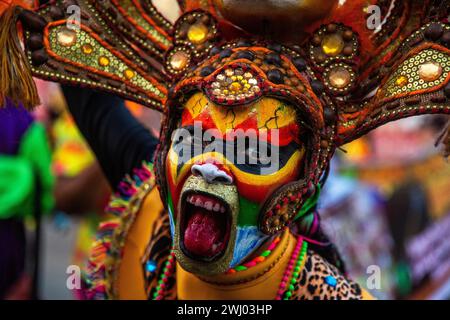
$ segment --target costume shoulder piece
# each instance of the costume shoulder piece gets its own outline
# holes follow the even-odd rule
[[[87,292],[88,299],[104,299],[117,297],[117,290],[113,286],[116,282],[122,258],[125,241],[146,196],[151,192],[155,185],[155,178],[153,173],[151,164],[144,163],[141,168],[134,169],[133,174],[124,179],[120,184],[117,191],[111,198],[108,206],[105,211],[117,217],[101,224],[97,233],[96,239],[93,245],[88,267]]]

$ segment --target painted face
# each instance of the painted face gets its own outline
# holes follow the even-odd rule
[[[175,251],[178,260],[186,270],[201,274],[218,274],[226,271],[240,262],[259,246],[266,238],[258,229],[259,212],[263,204],[274,191],[284,184],[298,179],[304,152],[301,134],[293,107],[276,99],[264,97],[248,105],[229,107],[214,104],[202,93],[196,93],[187,102],[183,109],[181,123],[172,136],[172,143],[166,161],[166,173],[169,190],[168,200]]]

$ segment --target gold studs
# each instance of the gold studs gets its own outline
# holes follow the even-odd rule
[[[99,65],[103,67],[105,67],[109,65],[110,63],[110,61],[108,57],[104,56],[100,56],[98,60]]]
[[[134,73],[136,72],[130,69],[126,69],[123,74],[124,74],[124,77],[128,80],[130,80],[134,78],[136,74]]]
[[[207,27],[202,23],[196,23],[192,25],[191,25],[188,30],[187,36],[189,40],[190,41],[195,44],[201,44],[205,42],[207,38],[208,32],[209,31]]]
[[[403,87],[407,85],[409,81],[407,77],[402,75],[403,76],[400,76],[396,79],[395,84],[400,87]]]
[[[74,31],[64,27],[64,28],[57,33],[57,40],[60,45],[67,47],[69,47],[75,44],[77,40],[77,33]]]
[[[420,78],[425,81],[429,82],[437,80],[442,74],[443,72],[441,65],[433,61],[422,63],[419,67],[418,73]]]
[[[93,50],[93,46],[89,44],[84,44],[81,48],[83,53],[88,55],[92,53],[94,49]]]
[[[169,63],[172,68],[176,71],[180,71],[186,68],[189,62],[190,58],[188,54],[186,52],[182,51],[177,51],[177,52],[173,54],[170,58]]]
[[[328,77],[329,82],[333,87],[338,89],[342,89],[346,87],[350,84],[351,80],[351,75],[350,73],[346,68],[342,67],[339,67],[332,69]]]
[[[323,52],[329,56],[335,56],[339,55],[342,51],[344,47],[345,44],[340,34],[332,34],[331,35],[327,35],[322,41],[322,48]]]

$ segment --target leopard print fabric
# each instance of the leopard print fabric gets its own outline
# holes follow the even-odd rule
[[[337,269],[337,268],[329,263],[322,257],[310,250],[309,249],[307,258],[305,265],[297,282],[294,286],[294,293],[291,298],[291,300],[357,300],[362,299],[362,290],[358,284],[344,277]]]

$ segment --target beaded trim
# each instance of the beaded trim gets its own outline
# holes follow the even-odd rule
[[[248,270],[249,268],[253,267],[262,262],[266,260],[272,252],[277,246],[281,239],[282,238],[278,235],[264,252],[263,252],[257,257],[248,262],[230,269],[227,272],[227,274],[233,274],[237,272]]]
[[[155,292],[153,296],[153,300],[163,300],[165,296],[167,285],[169,279],[174,273],[176,269],[175,267],[176,265],[175,253],[172,250],[166,262],[161,274],[160,279],[156,288]]]
[[[304,264],[307,252],[308,242],[304,240],[303,236],[299,236],[297,243],[288,265],[286,269],[279,287],[275,300],[287,300],[293,295],[294,285],[297,281]],[[291,277],[290,283],[288,282]]]

